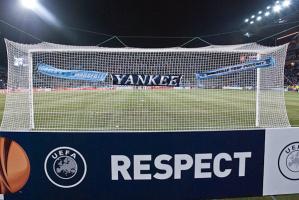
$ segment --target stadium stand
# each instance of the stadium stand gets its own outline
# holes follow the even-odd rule
[[[297,34],[290,42],[289,46],[286,60],[285,75],[285,85],[291,90],[297,90],[298,92],[299,86],[299,34]]]

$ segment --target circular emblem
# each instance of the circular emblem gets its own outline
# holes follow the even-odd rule
[[[295,142],[288,145],[281,151],[278,162],[278,166],[281,173],[285,178],[292,180],[299,180],[299,142]]]
[[[0,137],[0,186],[1,184],[0,190],[0,194],[4,194],[15,193],[22,189],[28,180],[30,175],[30,162],[26,153],[22,147],[14,141],[7,138]]]
[[[70,147],[58,147],[50,152],[47,156],[44,164],[44,168],[47,178],[55,185],[62,188],[71,188],[76,186],[80,184],[84,179],[86,175],[87,169],[86,161],[85,160],[81,153],[74,149]]]

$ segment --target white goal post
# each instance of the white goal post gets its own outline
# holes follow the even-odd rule
[[[236,45],[214,45],[201,48],[175,48],[153,49],[129,48],[112,48],[59,45],[45,42],[33,45],[21,44],[6,40],[8,63],[8,80],[5,107],[1,126],[1,130],[16,131],[20,130],[49,131],[178,131],[243,129],[273,127],[290,127],[286,110],[284,96],[284,68],[287,46],[267,47],[253,43]]]

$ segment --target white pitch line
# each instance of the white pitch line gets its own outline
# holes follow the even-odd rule
[[[271,196],[272,200],[277,200],[275,196]]]

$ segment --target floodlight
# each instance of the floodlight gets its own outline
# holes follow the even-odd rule
[[[250,21],[250,24],[254,24],[254,21]]]
[[[270,14],[270,12],[268,11],[263,15],[266,17],[268,17]]]
[[[273,12],[278,13],[281,11],[281,6],[277,4],[277,6],[276,4],[273,8]]]
[[[280,4],[280,1],[276,1],[276,4]]]
[[[251,36],[252,35],[248,32],[243,35],[249,38]]]
[[[260,17],[259,15],[256,20],[259,21],[263,20],[262,19],[261,15]]]
[[[262,14],[264,12],[260,11],[259,10],[258,14]]]
[[[289,7],[291,5],[291,1],[289,0],[284,0],[282,4],[283,7]]]
[[[36,0],[20,0],[20,2],[22,5],[23,6],[26,8],[34,10],[32,9],[35,9],[38,5],[38,1]]]
[[[284,23],[285,21],[285,20],[280,18],[278,21],[278,23]]]
[[[267,6],[266,10],[267,8],[267,10],[271,9],[271,6]]]
[[[250,22],[249,21],[249,19],[247,18],[243,21],[246,23]]]
[[[58,27],[60,27],[60,23],[56,17],[55,15],[54,15],[47,9],[37,0],[19,0],[20,4],[26,8],[31,10],[47,23],[54,25]]]
[[[255,15],[253,15],[252,14],[251,19],[254,19],[255,17]]]

